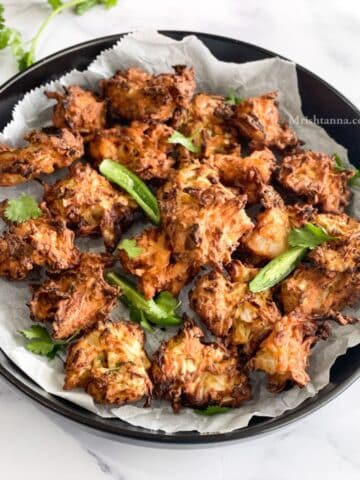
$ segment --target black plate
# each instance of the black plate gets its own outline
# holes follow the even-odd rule
[[[330,383],[314,397],[306,400],[300,406],[274,419],[261,417],[253,418],[249,426],[226,434],[200,434],[196,432],[180,432],[171,434],[135,427],[117,419],[104,419],[60,398],[48,394],[38,386],[18,368],[0,351],[0,373],[14,385],[30,397],[50,409],[84,425],[118,438],[126,437],[146,441],[185,444],[222,442],[247,438],[275,430],[298,419],[316,410],[343,391],[360,376],[360,345],[348,350],[346,354],[338,358],[331,370]],[[112,46],[123,35],[112,35],[80,44],[45,58],[27,70],[12,78],[0,88],[0,132],[10,120],[13,106],[30,90],[47,82],[58,78],[74,68],[82,70],[103,50]],[[360,112],[342,95],[321,79],[302,67],[297,66],[299,84],[304,114],[311,118],[339,118],[347,120],[348,125],[323,125],[333,138],[348,149],[351,162],[360,168],[360,122],[351,120],[360,118]],[[235,40],[207,34],[176,31],[164,31],[165,35],[178,40],[189,34],[194,34],[221,60],[239,63],[272,57],[276,54],[252,45]]]

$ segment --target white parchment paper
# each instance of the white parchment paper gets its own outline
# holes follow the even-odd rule
[[[6,142],[12,145],[20,145],[25,132],[33,128],[40,128],[51,123],[53,101],[45,98],[44,90],[57,90],[66,85],[75,84],[95,89],[100,79],[113,75],[116,70],[138,65],[151,73],[171,72],[171,65],[186,64],[195,68],[198,90],[222,94],[227,94],[230,88],[234,88],[240,97],[247,97],[278,89],[282,114],[287,120],[298,119],[292,126],[308,148],[329,153],[337,152],[347,162],[346,150],[329,137],[323,128],[303,121],[294,64],[278,58],[240,64],[219,62],[198,39],[192,36],[177,42],[152,31],[129,34],[113,48],[104,52],[83,72],[73,71],[57,81],[33,90],[15,107],[12,121],[0,135],[0,142]],[[313,350],[310,368],[311,382],[303,389],[295,387],[276,396],[266,391],[263,375],[253,377],[253,399],[245,403],[242,407],[224,415],[205,417],[197,415],[190,409],[184,409],[178,414],[173,414],[170,405],[158,402],[151,408],[145,409],[135,405],[112,408],[95,405],[91,397],[81,391],[64,392],[62,388],[64,375],[62,362],[59,358],[52,361],[29,353],[23,346],[24,341],[17,331],[30,325],[29,311],[26,305],[30,298],[28,282],[10,282],[0,279],[0,345],[4,352],[25,372],[47,391],[77,404],[104,417],[118,417],[132,424],[155,430],[159,429],[169,432],[196,430],[200,432],[227,432],[247,425],[253,415],[275,417],[287,410],[296,407],[307,398],[312,397],[329,382],[329,371],[336,358],[345,353],[348,348],[360,343],[360,325],[340,327],[334,324],[332,337],[326,342],[319,342]],[[17,197],[24,190],[40,199],[42,193],[41,188],[35,181],[22,186],[1,189],[0,199]],[[159,331],[148,337],[147,349],[152,352],[163,337],[175,334],[176,330],[165,333]],[[360,217],[360,192],[355,193],[351,214]],[[114,319],[127,318],[126,310],[119,306],[112,315]],[[187,296],[188,286],[181,294],[183,311],[189,311]],[[91,248],[99,249],[100,242],[91,243]]]

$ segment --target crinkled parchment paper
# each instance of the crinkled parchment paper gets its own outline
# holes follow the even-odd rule
[[[340,327],[334,325],[333,334],[327,342],[319,342],[312,351],[310,368],[311,382],[303,390],[296,387],[277,396],[266,391],[264,379],[260,374],[253,379],[253,399],[231,413],[210,417],[199,416],[190,409],[184,409],[174,416],[169,405],[164,403],[157,403],[151,408],[144,409],[139,406],[124,406],[117,409],[94,405],[91,397],[81,391],[63,392],[62,387],[64,374],[62,361],[58,359],[51,361],[28,352],[24,347],[24,340],[16,331],[31,324],[27,306],[30,296],[27,282],[10,282],[0,280],[0,346],[14,362],[46,391],[64,398],[104,417],[118,417],[132,424],[155,430],[159,429],[169,432],[195,430],[202,432],[227,432],[247,425],[253,414],[273,417],[297,406],[307,398],[313,396],[329,382],[329,371],[336,358],[350,347],[360,343],[360,325]],[[116,70],[136,66],[142,67],[153,74],[171,70],[171,65],[184,64],[195,67],[198,90],[226,94],[233,87],[242,98],[275,90],[280,91],[280,103],[283,116],[289,120],[293,118],[303,119],[294,64],[277,58],[241,64],[224,63],[216,60],[208,50],[197,38],[190,36],[179,42],[170,39],[153,32],[147,31],[126,36],[113,48],[102,53],[85,72],[72,71],[60,80],[47,85],[46,89],[56,90],[66,85],[75,84],[96,89],[99,80],[113,75]],[[40,87],[26,95],[13,111],[13,119],[0,136],[0,143],[21,144],[23,135],[27,130],[44,126],[50,123],[54,101],[48,100],[43,93],[45,87]],[[299,121],[294,127],[300,138],[304,140],[309,148],[330,153],[337,152],[346,160],[347,154],[344,148],[337,144],[319,126]],[[14,197],[24,190],[41,198],[41,187],[34,181],[22,186],[1,189],[1,199]],[[163,337],[173,335],[175,331],[169,331],[165,334],[160,331],[148,338],[147,349],[152,352]],[[360,191],[355,193],[351,214],[360,216]],[[119,306],[112,315],[115,320],[127,316],[126,311]],[[190,312],[187,299],[188,286],[182,293],[183,310]],[[91,248],[99,248],[100,242],[91,243]],[[81,244],[89,246],[89,241]]]

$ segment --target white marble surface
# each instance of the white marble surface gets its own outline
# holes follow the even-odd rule
[[[358,446],[360,434],[360,381],[355,384],[339,397],[316,413],[276,434],[252,441],[208,449],[167,450],[141,447],[107,440],[37,406],[0,378],[0,476],[5,479],[54,480],[103,479],[110,478],[121,480],[206,478],[210,480],[232,479],[263,480],[338,479],[357,480],[360,476],[360,458]],[[330,82],[359,107],[360,103],[360,52],[358,48],[360,36],[360,12],[357,0],[317,0],[289,1],[277,0],[242,2],[238,0],[223,0],[219,2],[211,0],[120,0],[118,7],[106,13],[98,9],[80,18],[67,12],[57,18],[41,39],[38,51],[39,58],[70,45],[96,37],[150,26],[162,29],[178,29],[209,32],[241,39],[275,51],[300,63]],[[46,1],[10,0],[4,2],[9,23],[23,32],[28,39],[46,13]],[[8,52],[0,52],[0,84],[16,72],[16,66]]]

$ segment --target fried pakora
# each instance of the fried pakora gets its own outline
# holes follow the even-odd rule
[[[281,301],[285,312],[288,313],[298,308],[306,314],[328,314],[332,311],[339,311],[347,305],[355,304],[360,297],[360,274],[357,272],[331,272],[321,268],[315,268],[311,265],[299,265],[291,276],[284,280],[281,285],[280,294]]]
[[[320,209],[320,211],[327,213],[341,213],[350,200],[351,196],[351,192],[347,185],[348,180],[355,174],[349,171],[338,171],[334,159],[323,153],[308,151],[307,152],[285,157],[280,168],[278,178],[279,182],[286,188],[297,195],[304,198],[307,202]]]
[[[329,272],[352,272],[360,269],[360,223],[355,219],[344,214],[319,214],[315,216],[313,222],[317,225],[325,229],[328,234],[334,237],[333,241],[324,243],[316,248],[308,255],[308,259],[316,265],[326,269]]]
[[[199,316],[201,320],[213,334],[224,339],[227,344],[242,346],[242,352],[246,355],[251,355],[258,346],[260,342],[271,330],[274,324],[281,316],[279,311],[272,299],[272,293],[270,289],[257,293],[251,293],[248,288],[248,283],[256,274],[259,270],[247,266],[238,261],[235,261],[227,267],[231,278],[226,278],[221,272],[213,271],[198,278],[193,289],[189,295],[192,308]]]
[[[274,155],[269,149],[265,148],[264,150],[259,150],[255,151],[247,157],[243,158],[238,155],[233,154],[229,155],[217,154],[210,158],[209,164],[218,170],[221,181],[228,186],[240,187],[243,193],[247,194],[248,203],[252,204],[260,200],[260,194],[262,186],[270,183],[272,173],[276,165],[276,161]]]
[[[163,228],[168,237],[176,260],[191,264],[196,268],[209,264],[216,268],[231,261],[231,255],[238,245],[241,237],[252,229],[253,225],[245,211],[246,196],[240,195],[237,190],[225,187],[220,183],[217,171],[204,164],[193,162],[173,173],[171,177],[157,192],[159,201]]]
[[[92,330],[70,346],[66,360],[64,389],[69,390],[80,387],[85,389],[87,393],[91,395],[97,403],[117,405],[118,406],[138,401],[144,398],[148,399],[152,391],[152,384],[149,378],[148,373],[150,362],[144,350],[144,333],[138,325],[123,321],[112,323],[108,321],[101,322]]]
[[[157,75],[152,75],[138,68],[131,68],[125,71],[118,71],[112,78],[101,81],[101,87],[104,95],[111,107],[111,110],[121,118],[130,121],[134,120],[163,122],[169,120],[173,115],[177,108],[187,107],[195,91],[195,83],[194,70],[188,67],[178,65],[173,67],[176,73],[165,73]]]
[[[113,251],[121,234],[131,223],[133,219],[133,213],[138,206],[129,195],[114,188],[106,179],[87,164],[78,163],[70,168],[70,172],[68,176],[58,181],[53,186],[45,185],[45,191],[44,200],[53,215],[64,220],[70,229],[74,229],[77,235],[82,236],[97,234],[101,234],[108,249]]]
[[[182,406],[196,407],[198,408],[213,405],[236,407],[240,406],[243,402],[251,397],[251,392],[247,376],[239,369],[239,360],[236,349],[228,349],[220,343],[204,343],[202,330],[190,321],[186,321],[180,332],[169,340],[162,343],[159,349],[154,355],[150,374],[154,384],[154,393],[156,397],[166,399],[170,401],[175,412],[179,411]]]
[[[169,175],[175,163],[175,159],[173,155],[175,146],[167,141],[172,133],[172,129],[166,125],[162,124],[151,125],[146,123],[137,122],[133,122],[129,127],[116,127],[111,129],[99,131],[94,137],[89,145],[89,154],[97,165],[106,157],[122,164],[135,173],[144,180],[159,179],[166,179]]]
[[[178,296],[181,289],[195,273],[192,266],[184,262],[176,261],[172,258],[172,254],[168,239],[163,231],[159,228],[151,228],[145,230],[134,238],[137,247],[141,249],[141,253],[134,258],[130,258],[125,250],[118,249],[118,254],[121,263],[125,271],[139,277],[139,287],[147,299],[152,298],[157,292],[164,291],[170,291],[174,296]]]
[[[303,388],[311,379],[306,371],[308,364],[308,359],[311,347],[317,340],[315,333],[315,326],[312,325],[310,319],[303,314],[298,312],[293,312],[288,315],[283,317],[275,323],[273,329],[269,335],[261,344],[255,356],[248,363],[249,369],[261,370],[267,373],[268,377],[268,389],[273,392],[279,392],[286,386],[288,382],[292,382]]]
[[[57,169],[69,166],[76,160],[82,157],[84,153],[83,140],[77,132],[73,132],[65,128],[61,129],[50,127],[39,131],[32,131],[25,136],[25,140],[29,143],[26,147],[12,148],[2,145],[0,146],[0,186],[10,186],[23,183],[38,177],[42,174],[51,174]]]
[[[295,133],[286,123],[282,123],[280,119],[280,114],[277,101],[277,92],[271,92],[260,96],[248,98],[242,101],[237,105],[235,115],[235,122],[239,129],[240,133],[250,140],[250,147],[256,150],[266,147],[273,147],[282,150],[296,147],[299,142]]]
[[[51,322],[54,340],[64,340],[92,326],[99,321],[106,320],[117,301],[119,294],[119,289],[108,284],[103,277],[105,267],[113,265],[113,258],[104,255],[86,252],[81,255],[80,262],[76,267],[52,277],[33,289],[33,295],[30,303],[31,319],[40,322]]]
[[[193,99],[188,107],[177,111],[174,116],[172,124],[173,127],[187,137],[191,137],[193,143],[199,150],[198,156],[202,158],[218,153],[229,154],[229,153],[240,154],[240,148],[237,129],[231,122],[233,115],[233,108],[225,102],[225,98],[217,95],[210,95],[203,93],[199,93]]]
[[[87,139],[97,130],[105,128],[106,120],[106,105],[105,101],[100,99],[92,92],[85,90],[78,86],[74,85],[68,87],[64,87],[64,93],[53,91],[44,92],[49,99],[55,99],[58,103],[54,106],[53,117],[53,125],[58,128],[68,128],[79,133]]]
[[[45,204],[41,204],[42,214],[39,218],[28,220],[22,223],[16,223],[10,222],[3,216],[7,205],[7,201],[3,201],[0,206],[0,215],[9,225],[8,229],[0,238],[0,276],[4,276],[12,280],[19,280],[24,279],[31,270],[36,266],[44,266],[48,271],[55,272],[71,268],[77,265],[79,261],[80,252],[74,245],[74,233],[70,230],[66,228],[66,224],[63,220],[52,217],[46,208]]]

